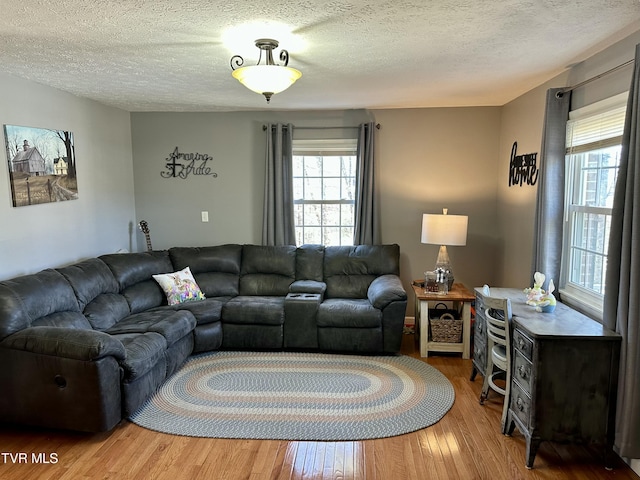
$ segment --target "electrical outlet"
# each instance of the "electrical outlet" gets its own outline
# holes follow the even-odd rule
[[[208,222],[209,220],[208,211],[203,211],[202,210],[201,215],[202,222]]]

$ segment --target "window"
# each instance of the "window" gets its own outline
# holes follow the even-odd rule
[[[567,154],[565,216],[563,258],[560,292],[572,303],[577,303],[594,315],[601,316],[604,293],[608,246],[614,190],[620,161],[622,136],[624,124],[626,94],[571,112],[567,128]]]
[[[356,157],[357,139],[341,139],[337,140],[293,140],[293,173],[294,219],[297,245],[308,244],[339,245],[353,245],[354,230],[356,177]]]

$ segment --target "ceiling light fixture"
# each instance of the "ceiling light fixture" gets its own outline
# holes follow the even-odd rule
[[[256,48],[260,49],[260,56],[256,65],[250,66],[243,66],[245,60],[239,55],[234,55],[230,60],[232,71],[232,76],[249,89],[265,96],[267,103],[269,103],[272,95],[279,93],[287,89],[297,80],[302,76],[301,72],[288,66],[289,56],[288,51],[283,49],[280,53],[280,60],[284,62],[284,65],[279,65],[274,62],[273,55],[273,50],[279,46],[278,41],[271,39],[259,39],[255,41]],[[265,63],[261,64],[263,50],[265,53]]]

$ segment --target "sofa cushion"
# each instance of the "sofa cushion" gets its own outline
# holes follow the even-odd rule
[[[0,325],[0,339],[32,325],[55,326],[69,326],[77,328],[90,328],[89,322],[84,323],[77,315],[80,311],[79,305],[72,287],[60,273],[52,269],[48,269],[37,273],[0,282],[0,317],[4,318]]]
[[[323,281],[323,264],[325,247],[322,245],[306,244],[298,247],[296,255],[296,279],[301,280],[312,280],[320,282]]]
[[[123,345],[111,335],[89,329],[75,329],[71,330],[57,327],[37,326],[24,329],[6,338],[0,343],[0,347],[38,354],[93,362],[105,357],[113,356],[122,361],[126,355]]]
[[[197,325],[201,325],[221,321],[222,309],[223,305],[229,300],[229,297],[220,297],[218,298],[210,298],[197,302],[186,302],[170,307],[159,307],[160,309],[171,308],[175,310],[185,310],[191,312],[195,318]]]
[[[129,304],[130,311],[135,314],[167,303],[164,293],[158,284],[153,280],[152,275],[172,272],[174,270],[167,251],[153,251],[151,252],[120,254],[109,254],[98,257],[107,264],[118,282],[120,292],[125,298]]]
[[[140,313],[161,305],[167,305],[166,296],[157,282],[151,276],[148,281],[143,281],[128,287],[121,291],[121,295],[125,298],[129,306],[131,313]]]
[[[291,284],[289,288],[289,293],[308,293],[324,295],[326,288],[326,284],[323,282],[311,280],[297,280]]]
[[[169,249],[170,257],[175,269],[182,269],[189,266],[196,281],[207,297],[234,296],[239,295],[239,282],[242,254],[242,245],[227,244],[227,245],[203,247],[176,247]]]
[[[399,245],[393,245],[330,246],[325,248],[324,265],[324,274],[327,287],[326,298],[367,298],[367,292],[370,284],[378,276],[388,274],[399,275]]]
[[[161,361],[164,363],[164,357],[167,347],[167,343],[164,337],[158,333],[152,332],[145,333],[121,333],[113,336],[123,344],[127,357],[119,362],[124,371],[124,381],[131,382],[147,373],[152,369]]]
[[[172,344],[191,332],[195,328],[196,324],[194,316],[189,312],[185,310],[181,311],[175,311],[168,309],[155,309],[150,311],[131,315],[122,320],[107,330],[106,333],[113,334],[156,332],[165,338],[168,345]]]
[[[56,312],[39,318],[31,322],[31,326],[42,326],[81,329],[91,329],[92,327],[86,318],[82,313],[73,311],[64,311],[60,312]]]
[[[190,266],[194,274],[198,273],[211,271],[228,273],[239,274],[242,255],[242,245],[234,244],[226,244],[225,245],[198,247],[174,247],[169,249],[169,254],[173,264],[176,269],[180,269]]]
[[[239,296],[232,299],[223,306],[222,313],[223,322],[226,324],[252,324],[275,325],[282,325],[284,321],[284,303],[285,297],[259,296]]]
[[[171,263],[168,252],[164,251],[155,251],[138,253],[116,254],[109,254],[98,257],[104,261],[112,272],[118,283],[120,292],[126,288],[144,281],[151,281],[152,275],[156,274],[172,272],[174,269]]]
[[[2,320],[0,323],[0,340],[10,335],[30,326],[31,321],[26,308],[16,293],[6,285],[6,282],[0,282],[0,317]]]
[[[367,296],[370,302],[375,308],[384,309],[386,306],[395,301],[406,301],[407,297],[406,293],[398,276],[389,274],[387,275],[382,275],[373,280],[369,287]]]
[[[73,265],[57,269],[57,271],[65,277],[72,287],[78,300],[80,310],[84,310],[87,305],[99,295],[105,293],[118,293],[118,283],[107,265],[102,261],[97,258],[92,258]]]
[[[240,282],[240,295],[277,296],[286,296],[290,285],[295,280],[296,258],[296,246],[268,246],[246,245],[243,248],[243,255]]]
[[[97,330],[103,331],[109,328],[122,319],[130,314],[129,304],[123,295],[115,293],[105,293],[99,295],[86,306],[83,312],[85,316],[93,328]]]
[[[202,272],[200,273],[194,273],[194,278],[207,298],[214,297],[228,297],[237,296],[239,293],[239,286],[240,278],[239,274],[235,274],[215,272]]]
[[[364,328],[373,328],[380,327],[382,322],[382,312],[372,306],[368,300],[356,299],[328,299],[320,304],[317,321],[318,327]]]
[[[174,273],[152,275],[154,279],[161,287],[165,294],[169,305],[174,305],[186,302],[204,300],[205,296],[196,282],[188,266],[183,269]]]
[[[73,288],[80,308],[89,322],[92,328],[99,330],[105,330],[130,313],[129,305],[125,298],[118,294],[119,284],[107,264],[96,257],[70,266],[57,269],[67,280]]]

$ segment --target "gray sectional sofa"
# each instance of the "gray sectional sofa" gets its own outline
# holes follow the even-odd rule
[[[5,422],[92,432],[109,430],[136,410],[190,355],[221,349],[264,350],[304,350],[376,354],[396,354],[400,348],[407,298],[399,278],[399,245],[352,246],[354,247],[222,245],[205,247],[177,247],[161,251],[105,255],[70,265],[0,282],[0,405],[0,422]],[[206,299],[167,305],[167,296],[152,276],[181,270],[188,267]]]

